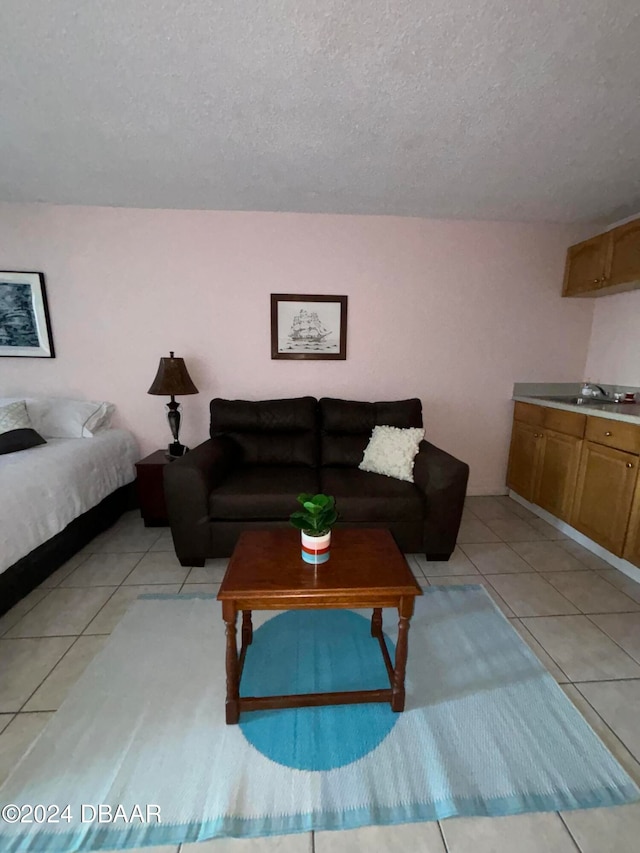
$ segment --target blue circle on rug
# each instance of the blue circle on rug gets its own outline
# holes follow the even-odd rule
[[[370,635],[370,622],[362,616],[347,610],[309,610],[287,612],[272,618],[254,631],[253,642],[247,651],[241,683],[241,695],[258,696],[388,688],[389,682],[378,641]],[[389,733],[399,718],[387,702],[362,704],[280,709],[241,713],[240,727],[247,740],[264,755],[275,762],[295,769],[325,771],[352,763],[376,748]],[[394,644],[386,637],[387,646],[392,657],[394,653]]]

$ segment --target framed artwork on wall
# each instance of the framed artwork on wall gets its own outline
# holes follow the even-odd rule
[[[347,296],[271,294],[271,359],[335,360],[346,360],[347,310]]]
[[[44,274],[37,272],[0,271],[0,356],[51,358],[55,357],[46,296]]]

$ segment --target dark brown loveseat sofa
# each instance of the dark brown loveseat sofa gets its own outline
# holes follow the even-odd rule
[[[423,427],[420,399],[372,403],[323,398],[304,397],[256,402],[218,399],[210,402],[211,423],[209,439],[164,469],[165,491],[175,549],[182,566],[202,566],[207,557],[229,556],[242,530],[286,526],[299,492],[334,494],[340,518],[337,527],[389,527],[403,552],[424,552],[430,560],[447,560],[454,548],[463,508],[469,466],[424,440],[414,464],[414,484],[358,469],[374,426]]]

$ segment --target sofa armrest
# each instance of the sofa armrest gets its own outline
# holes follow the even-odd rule
[[[424,549],[428,560],[448,560],[455,546],[463,510],[469,471],[468,465],[426,441],[422,441],[414,465],[414,482],[424,495],[426,503],[424,527]]]
[[[212,490],[223,481],[239,459],[239,449],[231,439],[224,437],[217,437],[204,442],[183,456],[164,467],[164,489],[172,535],[177,556],[183,566],[203,566],[209,549],[209,497]]]

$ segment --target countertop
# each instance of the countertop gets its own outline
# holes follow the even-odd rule
[[[547,396],[538,395],[528,396],[514,394],[512,398],[515,401],[581,413],[589,416],[593,416],[636,424],[640,424],[640,403],[623,403],[619,404],[599,403],[595,400],[582,404],[574,404],[565,402],[551,395]]]

